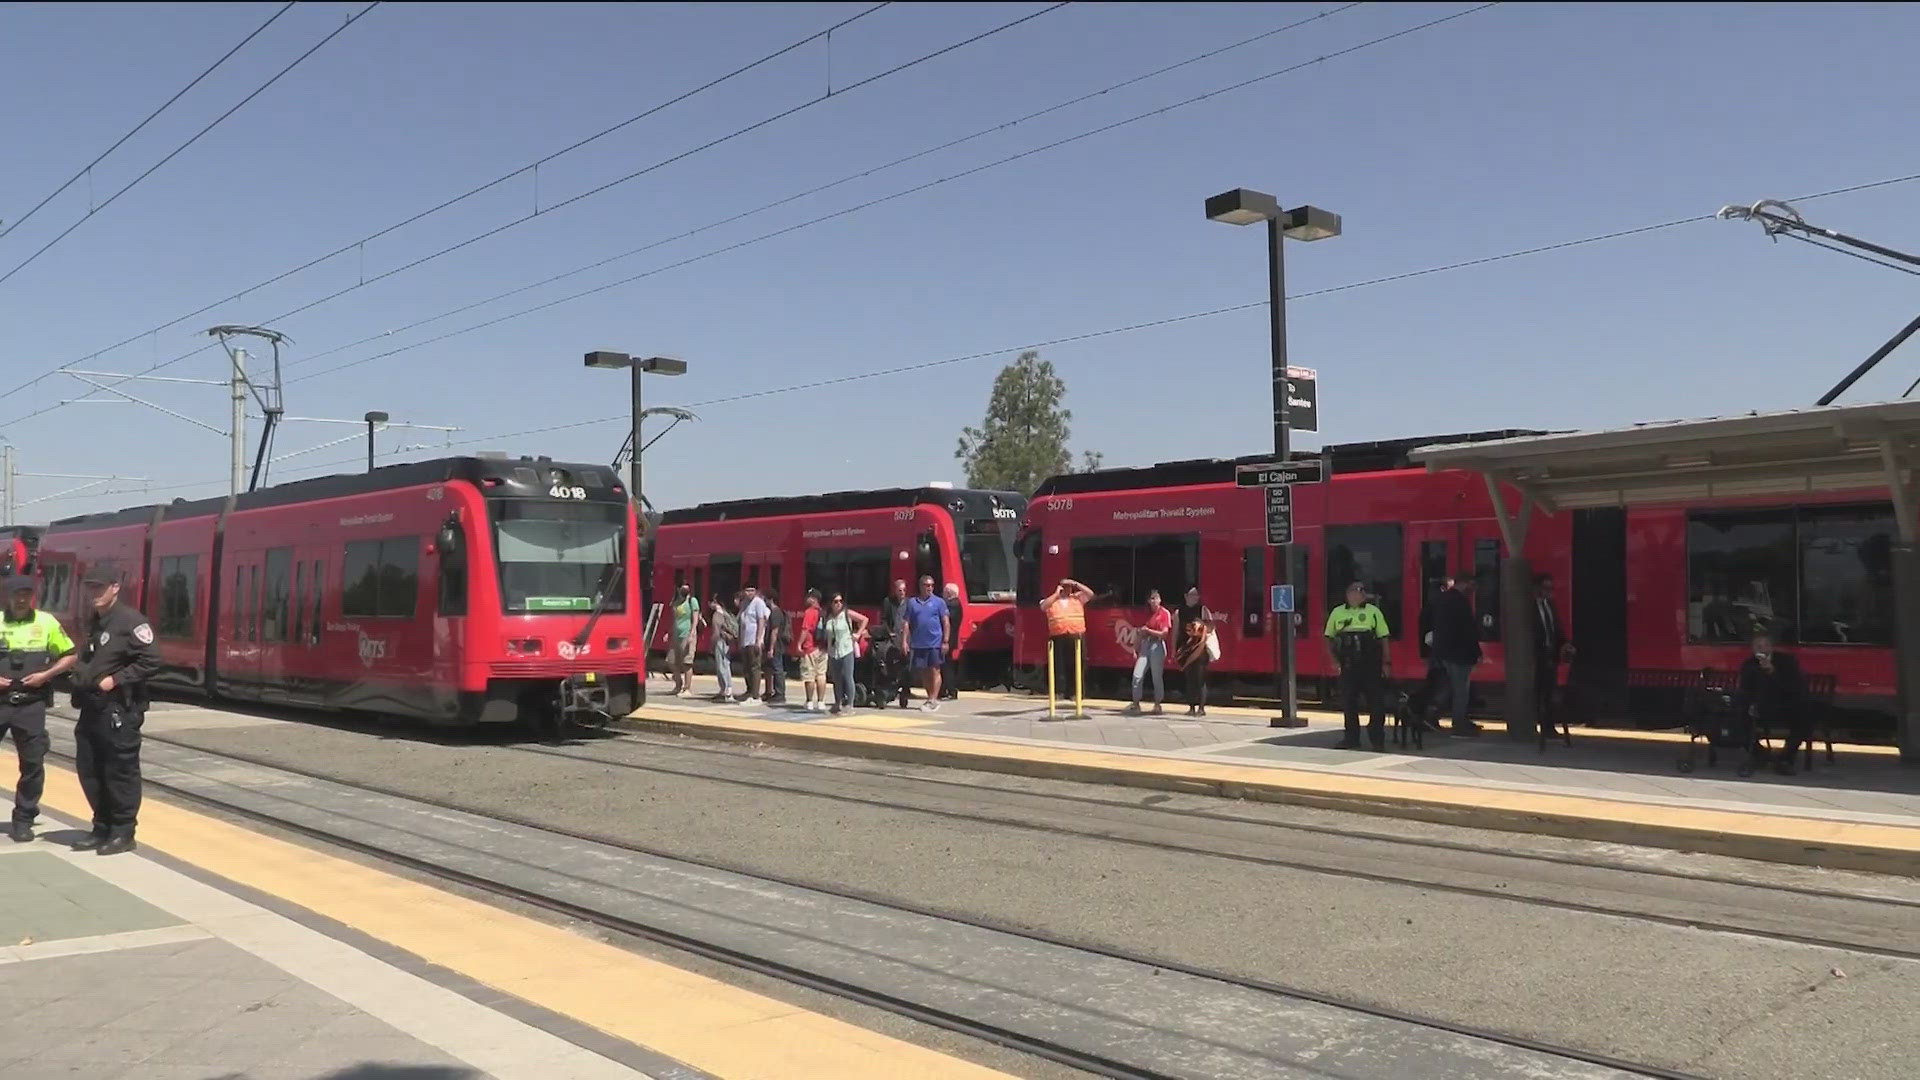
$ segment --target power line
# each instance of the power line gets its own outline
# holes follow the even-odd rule
[[[661,111],[822,38],[889,5],[887,0],[655,105],[547,155],[356,240],[347,243],[288,270],[247,286],[232,294],[90,354],[94,356],[117,349],[148,335],[207,312],[326,262],[513,179],[537,170],[542,166]],[[0,394],[0,400],[17,393],[60,370],[56,368]],[[163,367],[214,348],[208,344],[166,362]],[[83,358],[68,363],[82,362]]]
[[[122,145],[139,132],[263,32],[295,5],[295,0],[289,0],[282,7],[152,112],[144,119],[75,173],[24,214],[0,229],[0,240],[32,218],[49,203],[86,175]]]
[[[373,0],[261,85],[146,170],[56,236],[31,255],[0,277],[0,285],[5,283],[98,213],[113,203],[272,86],[301,63],[379,5],[382,0]]]
[[[482,307],[765,212],[966,143],[1193,64],[1364,5],[1356,2],[1309,16],[1159,68],[945,142],[839,178],[732,215],[554,275],[393,328],[327,350],[303,356],[287,365],[293,367],[308,363]]]
[[[616,288],[652,276],[776,238],[922,192],[949,183],[1216,97],[1458,19],[1498,5],[1487,3],[1377,37],[1307,60],[1119,120],[879,197],[674,262],[413,343],[306,374],[291,382],[302,382],[420,348]],[[692,231],[699,232],[726,222],[716,222]],[[432,322],[451,313],[443,313],[423,322]],[[514,295],[525,288],[500,295]],[[459,311],[480,305],[472,303]]]
[[[1264,299],[1023,344],[823,379],[692,402],[685,407],[698,408],[926,370],[1026,351],[1075,343],[1265,307],[1269,302]],[[1298,300],[1453,271],[1678,227],[1716,219],[1716,215],[1707,214],[1603,233],[1577,239],[1538,246],[1289,295],[1288,300]],[[451,448],[613,423],[631,423],[630,415],[625,413],[449,441],[443,445]],[[1794,198],[1791,202],[1804,202],[1920,180],[1920,172],[1908,175],[1830,189]],[[226,478],[143,488],[147,492],[181,490],[227,483]],[[354,465],[366,460],[362,456],[329,461],[294,471],[304,473]],[[298,450],[286,458],[307,452]],[[1908,393],[1920,387],[1919,381]]]
[[[300,314],[371,284],[408,271],[557,210],[596,195],[822,103],[1026,23],[1067,6],[1072,0],[1061,0],[1038,11],[1025,15],[842,87],[830,87],[825,93],[696,147],[667,158],[550,206],[542,207],[502,225],[459,242],[275,316],[264,322],[273,323]],[[358,246],[364,241],[357,241],[303,266],[251,287],[219,303],[226,302]],[[133,373],[141,376],[208,350],[206,345]],[[58,368],[0,395],[2,399],[56,372]],[[109,348],[117,348],[153,331],[145,331]],[[27,414],[35,417],[60,406],[54,406]],[[182,318],[211,310],[216,303]],[[812,36],[825,36],[832,28]]]

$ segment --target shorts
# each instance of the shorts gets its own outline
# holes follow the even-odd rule
[[[824,650],[816,649],[813,651],[801,654],[799,658],[800,679],[804,682],[819,681],[826,679],[827,657]]]
[[[914,671],[941,668],[943,661],[943,650],[937,646],[928,648],[915,648],[911,650],[911,666]]]
[[[668,653],[668,662],[671,670],[677,673],[685,671],[690,665],[693,653],[693,642],[690,636],[688,639],[680,640],[673,642]]]

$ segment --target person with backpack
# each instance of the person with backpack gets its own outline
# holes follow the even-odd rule
[[[805,598],[805,607],[800,617],[798,634],[799,670],[805,697],[805,711],[822,712],[826,711],[825,689],[828,660],[820,591],[816,588],[808,588]]]
[[[1331,610],[1324,631],[1331,661],[1339,673],[1340,692],[1345,716],[1345,735],[1336,749],[1361,749],[1359,714],[1361,699],[1365,697],[1370,714],[1368,729],[1369,742],[1376,752],[1385,750],[1384,686],[1389,672],[1388,638],[1389,630],[1386,618],[1379,608],[1368,601],[1364,584],[1357,581],[1347,586],[1344,603]]]

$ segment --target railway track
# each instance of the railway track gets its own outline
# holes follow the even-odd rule
[[[628,737],[577,747],[506,745],[501,749],[589,764],[1075,838],[1088,839],[1352,879],[1432,889],[1463,895],[1920,961],[1920,900],[1786,884],[1731,880],[1675,870],[1420,837],[1291,822],[1281,825],[1228,813],[1156,806],[1053,792],[1024,792],[964,779],[923,777],[892,767],[868,767],[752,757],[732,748]],[[657,760],[660,755],[725,762],[713,771]],[[622,746],[640,747],[656,761],[625,757]],[[832,883],[798,882],[827,892],[844,889]],[[900,798],[902,784],[924,795]],[[799,783],[795,774],[814,774],[815,783]],[[259,765],[287,767],[265,759],[248,759]],[[1812,904],[1818,917],[1797,912]]]
[[[573,918],[994,1042],[1101,1076],[1143,1078],[1317,1075],[1405,1075],[1409,1055],[1423,1055],[1422,1076],[1649,1077],[1696,1080],[1688,1073],[1478,1028],[1021,929],[664,854],[616,837],[556,829],[539,822],[363,785],[353,781],[151,736],[149,784],[166,793]],[[884,939],[860,948],[868,969],[895,938],[909,947],[939,943],[935,955],[997,957],[1001,976],[1037,964],[1047,983],[1083,984],[1114,999],[1085,1003],[1100,1025],[1119,1028],[1079,1039],[1054,1037],[1048,1013],[1080,1007],[1081,991],[1040,991],[1020,1002],[1013,987],[996,987],[1013,1007],[996,1014],[980,1001],[979,973],[953,972],[968,988],[956,997],[934,984],[915,994],[821,957],[833,912],[845,907],[848,927],[888,926]],[[1366,1053],[1388,1058],[1345,1073],[1319,1051],[1289,1060],[1282,1049],[1250,1045],[1245,1025],[1251,1018],[1283,1028],[1304,1010],[1315,1013],[1300,1026],[1315,1030],[1328,1023],[1367,1030]],[[769,913],[741,912],[739,923],[718,922],[703,931],[689,923],[690,911],[709,916],[714,909],[689,901],[688,882],[735,882],[716,895],[731,901],[770,892],[821,910],[797,923],[807,930],[769,937]],[[612,891],[608,855],[655,880],[657,893]],[[1196,995],[1158,1014],[1131,993]],[[897,959],[925,976],[929,960],[918,955]],[[1141,1027],[1152,1014],[1170,1018],[1164,1029]],[[1207,1018],[1224,1018],[1229,1026],[1209,1028]]]

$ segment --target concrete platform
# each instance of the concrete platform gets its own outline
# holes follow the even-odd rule
[[[70,851],[85,804],[72,773],[50,762],[39,840],[20,846],[0,839],[0,998],[8,1001],[9,1021],[0,1032],[0,1076],[10,1080],[85,1077],[89,1080],[790,1080],[913,1076],[939,1080],[990,1080],[998,1072],[662,963],[574,931],[174,805],[150,793],[141,812],[141,851],[109,857]]]
[[[1310,710],[1306,729],[1271,729],[1264,711],[1211,706],[1205,719],[1187,719],[1177,704],[1164,716],[1124,714],[1121,703],[1089,702],[1085,718],[1049,717],[1043,700],[1024,695],[970,694],[931,713],[910,709],[861,710],[839,717],[784,708],[658,697],[626,721],[639,728],[869,757],[1063,779],[1218,794],[1573,838],[1704,851],[1774,861],[1920,876],[1920,770],[1903,769],[1891,747],[1837,747],[1838,760],[1793,777],[1766,774],[1739,780],[1730,760],[1683,775],[1676,767],[1687,741],[1675,733],[1577,729],[1571,746],[1510,739],[1496,723],[1479,739],[1429,736],[1423,749],[1381,753],[1333,750],[1343,728],[1338,716]]]
[[[58,842],[81,833],[56,828],[39,843],[0,847],[0,995],[9,1004],[9,1020],[0,1038],[0,1074],[14,1080],[61,1077],[202,1080],[209,1077],[258,1080],[404,1076],[445,1080],[544,1075],[599,1080],[647,1076],[472,1001],[229,893],[140,855],[103,858],[69,851]]]

